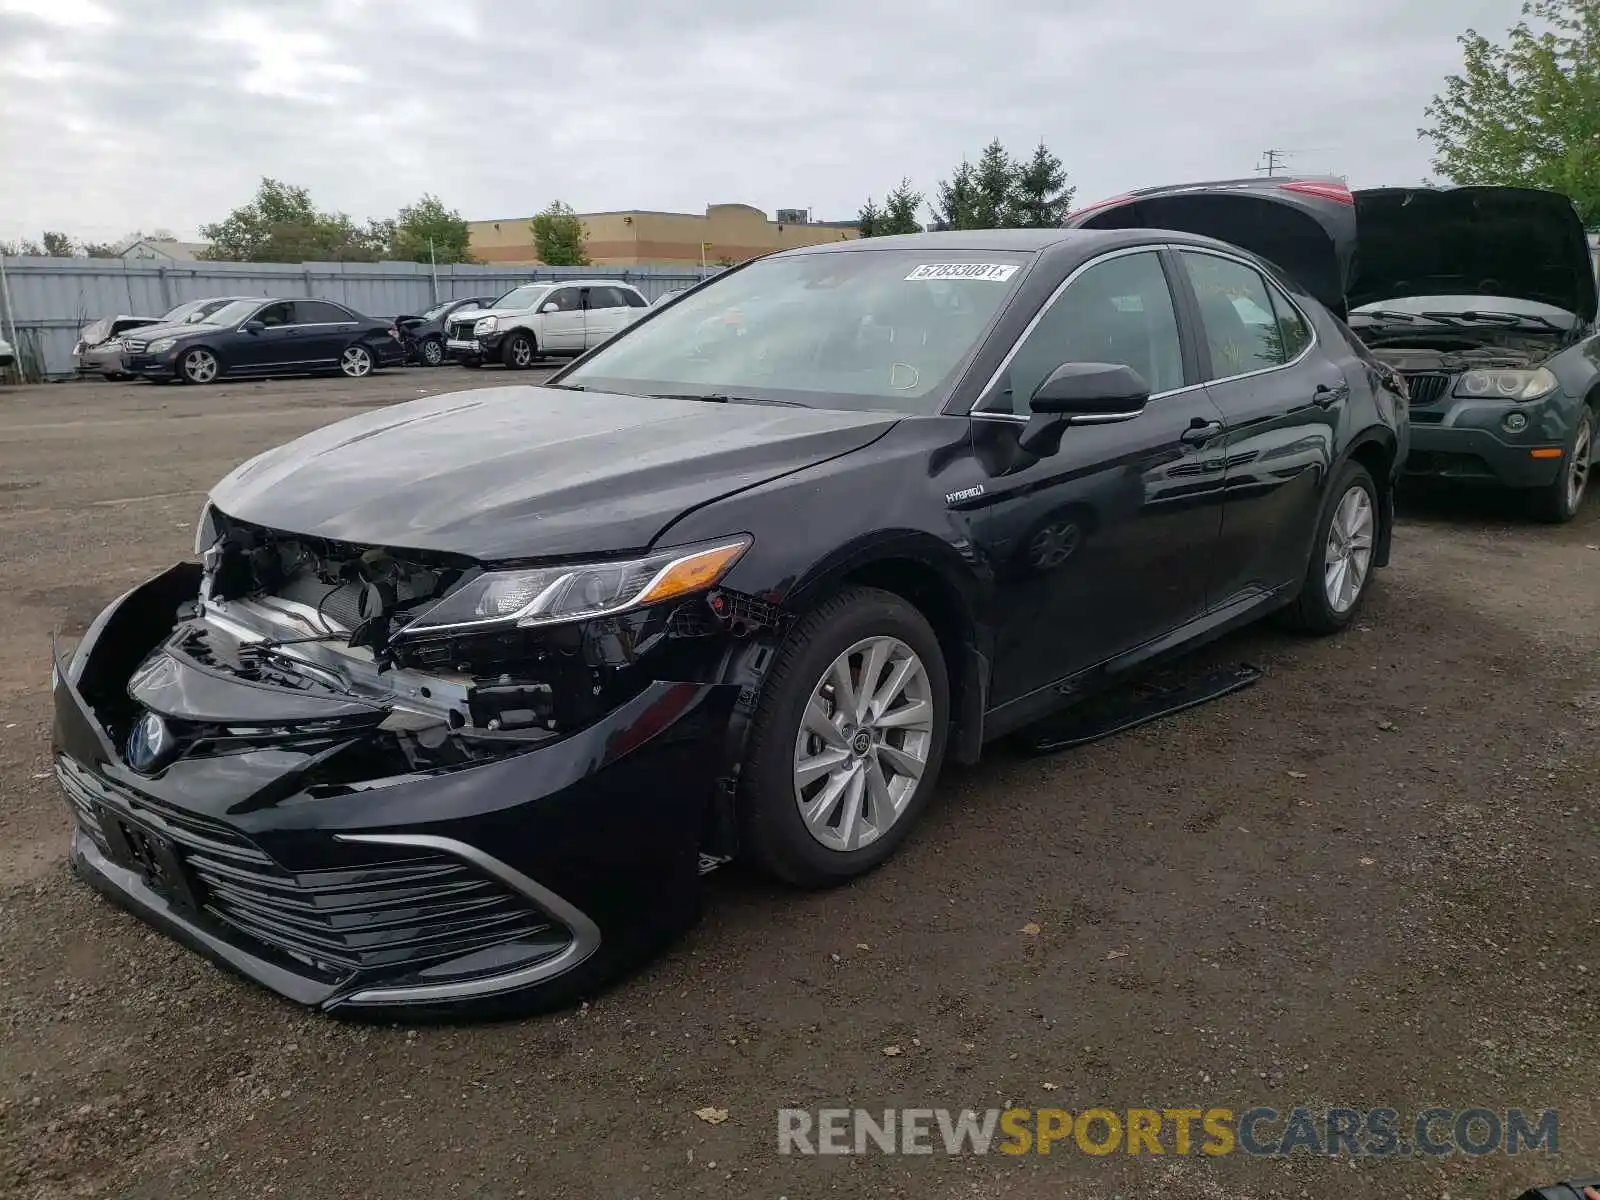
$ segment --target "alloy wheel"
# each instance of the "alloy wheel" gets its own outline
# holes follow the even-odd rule
[[[1569,512],[1576,512],[1581,504],[1590,474],[1593,445],[1593,422],[1586,419],[1579,428],[1567,469],[1567,504]]]
[[[366,376],[372,370],[372,358],[370,352],[363,346],[351,346],[344,351],[340,364],[341,371],[347,376],[354,378]]]
[[[185,355],[182,366],[185,377],[192,383],[205,384],[215,379],[219,365],[217,359],[209,350],[195,349]]]
[[[534,348],[527,338],[518,336],[512,343],[510,349],[512,365],[517,368],[525,368],[530,367],[534,359]]]
[[[431,338],[423,342],[421,349],[421,356],[424,363],[432,368],[441,365],[444,359],[444,348],[438,340]]]
[[[1348,489],[1340,500],[1330,524],[1324,559],[1324,581],[1326,600],[1335,614],[1347,613],[1359,598],[1370,569],[1374,538],[1375,520],[1372,498],[1365,487],[1357,485]]]
[[[813,839],[831,851],[856,851],[883,836],[903,815],[920,785],[932,746],[936,717],[931,684],[924,664],[912,648],[895,637],[880,636],[861,639],[838,656],[811,691],[795,742],[793,780],[794,795],[803,823]]]

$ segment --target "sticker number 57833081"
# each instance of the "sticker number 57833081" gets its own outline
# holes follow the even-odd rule
[[[1018,269],[1018,264],[984,263],[952,263],[948,264],[922,264],[906,276],[906,280],[979,280],[993,282],[1004,282],[1010,279]]]

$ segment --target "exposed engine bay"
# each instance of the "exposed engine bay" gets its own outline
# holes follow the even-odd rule
[[[537,627],[407,631],[414,618],[484,568],[468,559],[359,546],[279,532],[233,520],[211,509],[206,518],[200,593],[162,644],[165,653],[201,670],[275,691],[360,702],[371,707],[377,727],[415,769],[496,756],[582,728],[631,699],[656,679],[695,679],[706,672],[705,638],[726,637],[731,645],[780,622],[780,610],[751,597],[721,590],[607,616]],[[237,735],[223,729],[208,737],[212,746]]]

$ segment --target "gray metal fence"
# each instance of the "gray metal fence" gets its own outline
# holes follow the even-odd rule
[[[327,298],[378,318],[417,313],[448,298],[498,294],[526,281],[582,277],[621,279],[635,285],[651,300],[668,291],[691,286],[717,270],[692,267],[658,266],[560,268],[492,266],[439,266],[436,273],[429,265],[405,262],[270,264],[217,262],[155,264],[148,261],[15,257],[1,260],[5,287],[0,292],[0,335],[9,340],[14,325],[18,351],[25,364],[35,364],[46,379],[70,376],[72,350],[81,327],[99,318],[117,315],[156,316],[185,301],[214,296],[249,295]]]

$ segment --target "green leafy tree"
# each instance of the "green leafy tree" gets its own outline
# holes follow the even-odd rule
[[[1433,169],[1454,183],[1534,186],[1569,194],[1588,226],[1600,225],[1600,0],[1529,0],[1503,46],[1470,29],[1458,39],[1463,49],[1463,72],[1450,76],[1424,112],[1433,122],[1418,132],[1434,145]]]
[[[118,257],[118,247],[109,243],[85,242],[78,247],[86,257],[103,259],[114,258]]]
[[[868,238],[881,235],[882,231],[880,227],[884,218],[883,210],[877,206],[873,198],[869,197],[863,206],[859,209],[856,222],[858,233],[861,238]]]
[[[1020,167],[1016,177],[1011,213],[1019,226],[1031,228],[1057,227],[1072,205],[1075,189],[1067,185],[1067,176],[1061,161],[1041,140],[1028,163]]]
[[[293,263],[309,261],[376,261],[385,256],[388,230],[384,222],[370,222],[363,228],[344,213],[318,211],[312,202],[307,189],[264,177],[254,199],[230,213],[222,222],[201,226],[200,234],[212,244],[204,256],[212,260]]]
[[[586,249],[587,236],[580,220],[573,209],[557,199],[529,222],[538,258],[544,264],[554,266],[584,266],[590,263]]]
[[[437,196],[425,194],[417,203],[401,208],[392,224],[391,245],[392,257],[398,260],[425,262],[432,260],[442,264],[471,263],[477,261],[470,252],[468,223],[457,210],[447,209]]]
[[[59,258],[74,257],[74,246],[71,239],[67,234],[56,231],[45,231],[42,235],[42,247],[46,256]]]
[[[941,228],[957,230],[979,228],[976,216],[977,190],[974,168],[964,159],[949,180],[940,182],[936,188],[937,199],[934,213]]]
[[[976,228],[1005,228],[1014,226],[1019,222],[1015,210],[1019,173],[1017,165],[997,137],[984,148],[975,169],[973,179],[974,190],[973,213]]]
[[[45,256],[45,251],[38,243],[26,238],[11,242],[0,243],[0,254],[9,257],[40,257]]]
[[[880,222],[876,228],[880,235],[907,234],[921,232],[924,226],[917,219],[924,202],[924,194],[914,189],[909,178],[903,178],[899,185],[888,193]]]

